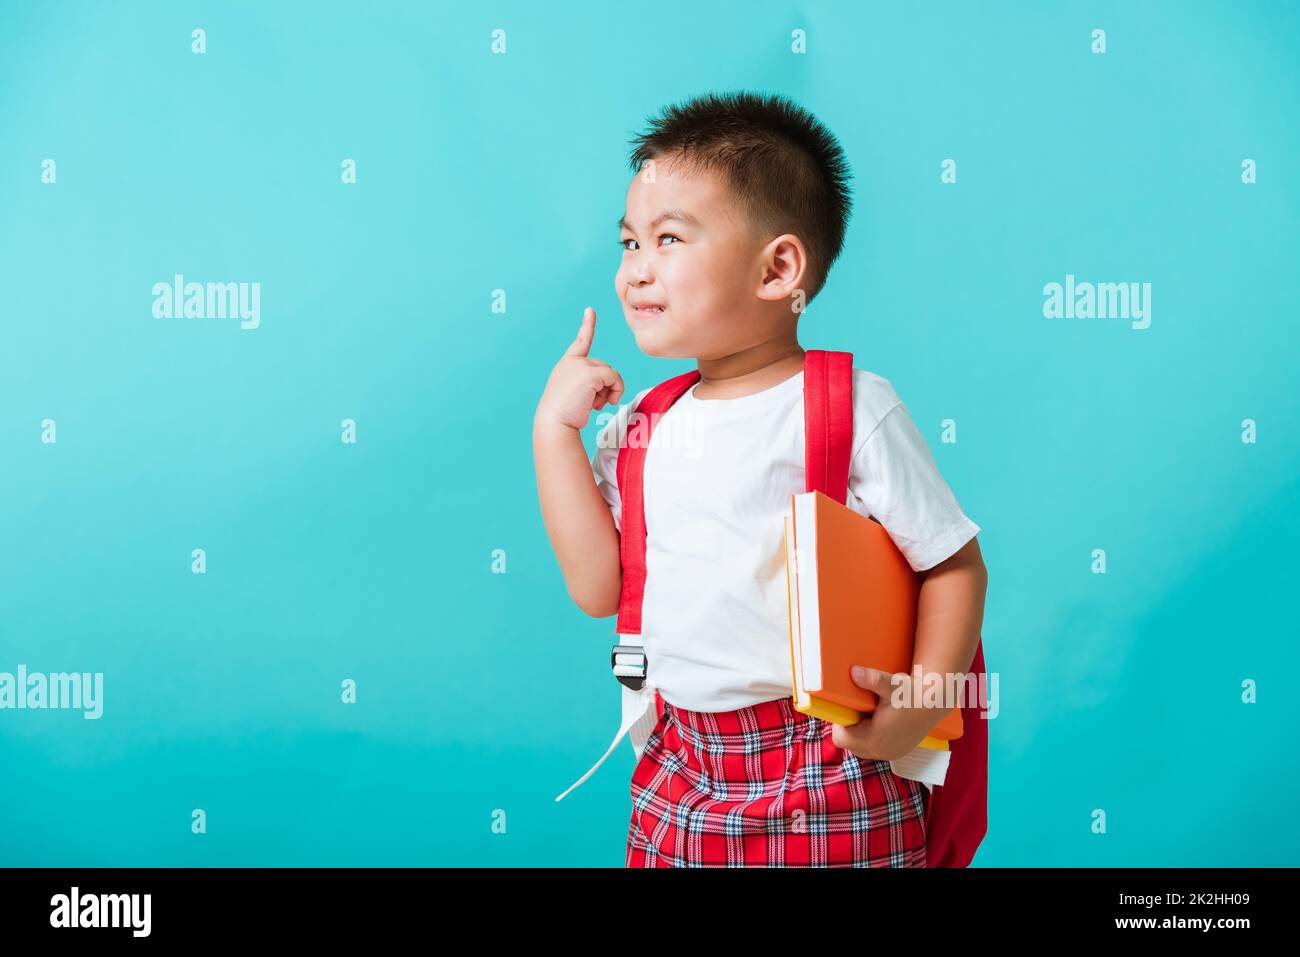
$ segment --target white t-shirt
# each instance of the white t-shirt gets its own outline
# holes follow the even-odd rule
[[[642,636],[648,661],[647,679],[673,706],[698,711],[730,710],[792,695],[783,524],[792,494],[805,492],[803,371],[779,384],[746,397],[715,400],[696,399],[693,386],[656,422],[647,450],[643,480],[647,541],[647,575],[642,608]],[[881,523],[915,571],[926,570],[952,555],[981,530],[963,512],[938,470],[933,455],[889,381],[867,370],[853,369],[854,430],[847,506]],[[591,467],[599,489],[619,524],[620,500],[615,477],[620,436],[628,435],[630,410],[648,392],[646,388],[618,410],[601,429]]]

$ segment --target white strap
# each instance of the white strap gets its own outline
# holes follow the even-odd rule
[[[655,688],[650,688],[648,692],[634,692],[633,694],[647,693],[645,707],[640,716],[630,728],[630,737],[636,760],[639,761],[650,736],[653,732],[658,723],[659,715],[654,708]],[[625,713],[627,708],[625,695]]]
[[[631,739],[636,759],[640,759],[644,747],[658,720],[654,707],[655,689],[647,682],[640,691],[635,691],[620,683],[622,719],[617,733],[602,757],[577,781],[555,799],[558,802],[583,783],[596,771],[613,752],[624,736],[631,732]]]

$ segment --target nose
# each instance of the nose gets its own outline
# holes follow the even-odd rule
[[[616,279],[621,291],[634,287],[639,287],[653,280],[653,275],[646,259],[638,257],[634,251],[625,255],[617,274]]]

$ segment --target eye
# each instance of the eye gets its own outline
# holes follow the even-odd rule
[[[626,244],[630,242],[636,242],[634,238],[620,239],[618,244],[623,251],[629,251]],[[673,234],[661,234],[660,239],[667,238],[677,239],[680,243],[680,238]]]

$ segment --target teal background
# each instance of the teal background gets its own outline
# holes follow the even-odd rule
[[[844,349],[897,387],[980,537],[990,577],[984,636],[989,669],[1000,673],[1000,714],[991,726],[989,833],[976,865],[1296,865],[1300,838],[1287,798],[1296,789],[1294,547],[1300,528],[1296,298],[1300,12],[1286,3],[713,4],[293,4],[249,2],[2,5],[0,18],[0,670],[104,671],[105,715],[0,710],[0,864],[23,865],[622,865],[629,811],[630,745],[563,803],[552,800],[602,753],[619,717],[608,660],[613,620],[589,620],[569,600],[539,516],[529,440],[534,404],[588,304],[600,314],[592,353],[616,366],[633,393],[692,366],[639,353],[612,288],[629,138],[662,106],[710,90],[750,89],[791,95],[839,135],[855,173],[855,212],[843,257],[805,318],[804,347]],[[260,281],[262,326],[152,319],[152,285],[179,272],[196,281]],[[1043,284],[1081,280],[1152,282],[1152,326],[1043,318]],[[808,54],[788,52],[793,28],[808,30]],[[957,419],[959,444],[940,444],[942,419]],[[358,681],[358,704],[339,703],[342,679]],[[207,576],[189,572],[194,547],[207,549]],[[358,161],[358,184],[340,184],[342,159]],[[957,185],[939,183],[943,159],[958,160]],[[40,183],[42,159],[57,160],[58,185]],[[357,445],[340,443],[341,419],[357,420]],[[1240,442],[1241,419],[1258,421],[1258,444]],[[492,29],[507,30],[507,55],[490,54]],[[1258,161],[1258,184],[1239,182],[1245,157]],[[206,810],[208,833],[191,834],[191,809]],[[1106,549],[1108,573],[1091,574],[1092,549]],[[39,441],[45,417],[57,420],[57,445]],[[207,30],[207,53],[190,52],[192,28]],[[1096,27],[1107,30],[1107,54],[1089,53]],[[1258,682],[1258,703],[1241,703],[1242,680]],[[491,573],[493,549],[506,550],[507,574]],[[1107,834],[1091,833],[1096,808],[1107,812]]]

